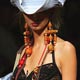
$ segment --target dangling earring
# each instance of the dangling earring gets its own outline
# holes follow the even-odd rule
[[[30,44],[30,40],[29,35],[30,37],[30,31],[29,31],[27,23],[24,25],[25,30],[23,34],[24,36],[24,45],[25,51],[22,57],[19,62],[18,67],[20,68],[24,65],[26,58],[32,54],[32,48]]]
[[[27,22],[24,27],[26,31],[24,31],[23,35],[24,33],[24,44],[26,49],[25,50],[25,54],[26,52],[27,56],[30,56],[32,53],[32,49],[31,42],[30,38],[31,34],[28,27]]]
[[[54,47],[56,43],[57,39],[56,32],[57,34],[58,30],[53,30],[51,22],[49,22],[48,25],[48,29],[46,33],[46,36],[47,34],[49,39],[46,41],[50,42],[48,44],[48,49],[51,53],[52,52],[54,51]]]

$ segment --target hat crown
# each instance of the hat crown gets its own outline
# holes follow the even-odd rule
[[[63,7],[65,0],[10,0],[12,4],[16,5],[16,8],[17,6],[20,10],[21,11],[26,13],[27,14],[33,14],[39,11],[43,11],[51,8],[56,6],[57,5],[62,5]]]

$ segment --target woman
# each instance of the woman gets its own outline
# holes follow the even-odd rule
[[[16,5],[23,14],[23,15],[25,19],[25,23],[24,28],[25,28],[24,37],[24,47],[23,45],[19,51],[18,50],[18,55],[16,59],[15,66],[13,72],[13,73],[8,74],[7,77],[3,77],[2,80],[36,80],[76,80],[76,64],[77,66],[76,57],[76,51],[74,46],[69,42],[64,40],[57,36],[56,37],[56,32],[57,34],[58,30],[56,30],[56,24],[57,26],[55,19],[56,21],[55,14],[55,9],[59,8],[60,7],[64,5],[65,0],[14,0],[16,1],[11,0],[12,3]],[[54,20],[51,19],[55,18],[54,19]],[[20,54],[20,58],[19,56]]]

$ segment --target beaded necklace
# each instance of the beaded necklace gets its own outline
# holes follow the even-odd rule
[[[36,65],[36,69],[35,67],[33,71],[34,73],[32,77],[32,80],[38,80],[39,78],[40,68],[39,68],[43,63],[47,53],[47,51],[51,53],[54,51],[54,47],[57,39],[56,36],[56,32],[57,34],[58,30],[54,30],[53,31],[51,22],[49,22],[47,31],[44,33],[44,39],[45,47],[40,58],[37,66]],[[19,61],[18,66],[18,71],[17,72],[14,80],[17,80],[18,76],[19,76],[19,74],[25,65],[25,63],[28,57],[30,57],[30,56],[32,53],[32,47],[31,38],[30,40],[31,35],[29,29],[28,30],[27,25],[25,25],[25,27],[26,31],[22,34],[24,34],[24,41],[25,45],[24,43],[25,47],[25,51],[22,57]],[[27,72],[28,72],[28,71],[27,70]]]

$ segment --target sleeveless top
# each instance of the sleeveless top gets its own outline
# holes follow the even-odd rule
[[[52,57],[53,61],[52,63],[44,64],[41,66],[40,66],[39,79],[37,80],[62,80],[62,77],[60,72],[56,64],[55,59],[54,53],[52,53]],[[25,74],[23,69],[22,69],[17,79],[18,80],[32,80],[32,77],[34,73],[33,70],[27,77],[27,74]],[[15,76],[18,69],[19,68],[16,68],[13,74],[13,76]],[[13,80],[13,79],[12,78],[12,80]]]

